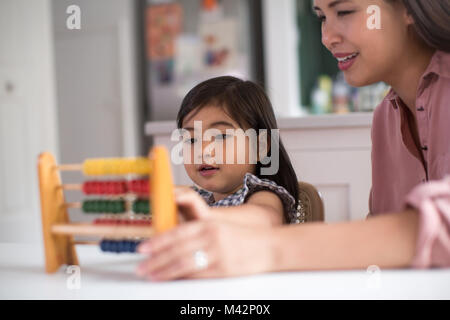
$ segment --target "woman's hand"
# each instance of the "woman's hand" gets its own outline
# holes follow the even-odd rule
[[[274,257],[270,239],[271,228],[251,228],[236,224],[217,221],[213,219],[206,219],[185,223],[167,232],[153,237],[138,247],[138,252],[150,256],[138,266],[137,274],[149,280],[158,281],[186,278],[226,277],[252,274],[271,271],[273,265]],[[190,205],[194,206],[194,200]]]
[[[175,190],[175,200],[179,211],[179,215],[182,221],[189,220],[207,219],[211,217],[211,209],[202,197],[198,193],[193,190],[189,188],[183,187],[176,187]]]

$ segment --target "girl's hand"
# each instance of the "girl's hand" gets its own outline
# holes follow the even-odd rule
[[[141,263],[136,271],[138,275],[149,280],[158,281],[186,278],[226,277],[252,274],[271,271],[275,261],[270,240],[275,238],[271,236],[272,228],[252,228],[236,224],[217,221],[213,219],[204,219],[183,224],[165,233],[157,235],[138,247],[138,252],[149,256],[147,260]],[[194,206],[200,204],[190,198],[189,207],[194,212],[201,214],[203,209]],[[191,196],[186,195],[186,199]]]

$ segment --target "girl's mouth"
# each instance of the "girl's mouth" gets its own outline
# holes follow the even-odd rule
[[[219,168],[214,167],[212,166],[206,165],[202,165],[201,167],[200,165],[199,171],[200,175],[205,176],[209,176],[213,175],[219,171]]]
[[[334,55],[338,61],[338,66],[341,71],[343,71],[347,70],[352,66],[355,61],[356,57],[360,54],[358,53],[351,53],[349,54],[336,54]]]

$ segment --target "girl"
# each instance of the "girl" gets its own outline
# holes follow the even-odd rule
[[[303,217],[298,209],[298,181],[282,142],[271,135],[276,127],[276,120],[269,100],[261,87],[249,81],[245,81],[228,76],[211,79],[200,83],[189,92],[182,102],[177,118],[178,128],[184,132],[184,153],[192,156],[185,161],[185,168],[189,176],[196,185],[194,188],[210,207],[225,207],[243,205],[238,208],[219,210],[215,213],[224,219],[251,225],[278,225],[284,222],[293,223],[303,222]],[[259,158],[257,141],[270,144],[270,150],[275,152],[268,152],[272,161],[263,165]],[[264,169],[275,162],[278,172],[273,175],[264,175]],[[253,141],[250,135],[244,135],[244,132],[255,133]],[[209,132],[213,141],[204,141]],[[245,138],[245,143],[237,143]],[[260,135],[267,132],[268,136]],[[256,134],[260,134],[259,139]]]
[[[366,268],[374,264],[382,268],[423,267],[450,267],[450,181],[450,164],[450,107],[450,0],[314,0],[314,9],[322,23],[322,42],[331,51],[349,83],[357,87],[385,80],[393,88],[374,113],[372,136],[372,154],[373,180],[370,204],[371,218],[363,221],[326,225],[318,224],[273,228],[246,228],[230,223],[219,223],[195,206],[196,201],[180,195],[179,202],[189,209],[189,213],[197,217],[197,221],[185,224],[144,244],[139,250],[155,256],[141,267],[140,274],[151,274],[153,279],[172,279],[176,277],[205,277],[239,275],[270,271]],[[203,270],[196,270],[192,250],[201,239],[211,244],[206,253],[209,262]],[[380,9],[381,27],[373,29],[367,27],[367,9],[374,5]],[[228,241],[221,241],[226,234]],[[261,244],[266,250],[258,250]]]

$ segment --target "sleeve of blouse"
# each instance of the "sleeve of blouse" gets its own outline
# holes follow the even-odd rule
[[[298,223],[297,220],[299,220],[299,216],[297,216],[297,212],[294,199],[285,188],[265,179],[260,179],[255,176],[250,176],[246,179],[245,183],[248,188],[248,193],[246,194],[245,201],[254,193],[260,191],[270,191],[274,193],[279,197],[282,202],[284,210],[284,216],[288,224],[289,223]]]
[[[406,203],[419,211],[419,230],[415,256],[412,263],[412,268],[450,267],[450,176],[446,176],[443,180],[435,181],[417,186],[407,197]]]

